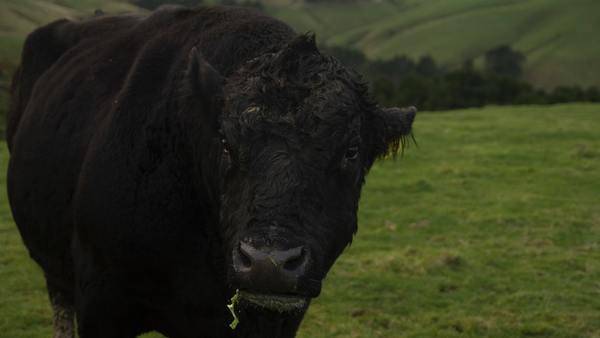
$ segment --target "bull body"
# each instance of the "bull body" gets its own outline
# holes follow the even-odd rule
[[[226,150],[222,144],[226,136],[233,149],[240,142],[234,131],[250,129],[231,121],[247,121],[240,115],[223,113],[242,105],[230,96],[254,91],[238,73],[266,54],[276,57],[299,36],[284,23],[250,10],[224,7],[192,9],[165,7],[147,16],[102,16],[78,22],[60,20],[32,32],[25,43],[21,65],[14,78],[7,132],[10,154],[8,189],[13,216],[31,256],[43,268],[54,313],[57,336],[72,336],[75,313],[81,337],[131,337],[154,329],[170,337],[294,337],[306,307],[283,313],[266,305],[239,308],[240,325],[232,331],[227,324],[233,319],[226,306],[236,289],[258,287],[262,293],[303,294],[308,300],[318,294],[322,277],[354,234],[359,187],[372,161],[409,130],[392,130],[413,121],[411,116],[399,118],[400,122],[372,120],[383,140],[375,146],[375,138],[363,146],[378,148],[361,160],[351,181],[357,188],[344,194],[351,196],[347,224],[324,235],[333,243],[313,248],[310,240],[317,230],[283,242],[265,235],[268,220],[294,216],[296,228],[311,222],[292,207],[302,204],[301,194],[311,189],[309,185],[295,184],[272,187],[268,193],[255,175],[241,176],[253,169],[238,169],[226,161],[239,155],[235,149]],[[254,156],[265,163],[278,162],[277,166],[263,166],[262,170],[272,177],[308,177],[294,168],[290,154],[285,163],[263,154]],[[258,260],[267,242],[275,248],[264,251],[287,265],[284,273]],[[306,263],[318,271],[309,282],[303,283]],[[278,276],[267,281],[247,271],[252,269]],[[274,196],[288,204],[285,208],[264,196]],[[239,188],[238,182],[253,182],[249,191]],[[244,220],[243,230],[222,224],[239,223]],[[253,208],[235,199],[248,197]],[[303,270],[287,262],[300,259]],[[244,212],[234,209],[237,204],[244,204]],[[257,108],[242,107],[247,112]]]

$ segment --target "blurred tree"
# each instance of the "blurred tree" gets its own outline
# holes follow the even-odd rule
[[[499,76],[506,76],[514,78],[519,78],[522,74],[522,65],[525,60],[525,55],[513,50],[510,46],[503,45],[490,50],[485,53],[485,72]]]
[[[394,83],[384,78],[379,78],[372,82],[371,90],[377,101],[381,104],[385,106],[393,106],[399,101],[394,97],[397,93]]]
[[[468,58],[464,60],[462,64],[462,70],[467,71],[474,71],[474,62],[472,58]]]
[[[486,88],[487,100],[489,103],[500,104],[500,105],[509,104],[514,101],[515,101],[518,96],[532,90],[531,86],[528,86],[524,83],[508,76],[500,76],[493,74],[487,76],[487,84]]]
[[[586,97],[586,101],[593,102],[600,102],[600,92],[597,87],[593,86],[588,88],[585,94]]]
[[[445,74],[444,80],[446,83],[446,89],[449,93],[449,97],[451,98],[448,108],[453,108],[476,107],[483,106],[487,100],[487,94],[486,81],[482,74],[472,68],[472,63],[466,63],[462,69]]]
[[[548,101],[550,103],[558,103],[575,102],[586,101],[586,96],[584,90],[578,86],[560,86],[555,88],[550,94]]]
[[[399,105],[403,106],[412,105],[419,107],[424,107],[428,105],[429,100],[432,87],[431,80],[417,74],[411,74],[406,76],[402,79],[397,87],[397,90],[394,96],[394,105]]]
[[[366,56],[359,50],[336,46],[330,47],[325,47],[321,49],[327,54],[329,54],[335,57],[345,66],[352,68],[357,71],[363,70],[364,65],[368,62]]]
[[[427,55],[425,56],[421,56],[418,61],[416,65],[416,72],[420,75],[427,77],[432,77],[437,76],[440,72],[434,59],[431,56]]]
[[[399,84],[403,78],[415,72],[415,62],[406,56],[399,56],[388,60],[379,60],[371,61],[365,68],[365,72],[369,74],[368,77],[372,79],[375,78],[385,78],[391,81],[395,84]]]

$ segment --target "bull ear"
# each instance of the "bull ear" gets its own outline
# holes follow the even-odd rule
[[[190,88],[195,94],[204,96],[205,97],[209,97],[221,93],[224,79],[205,59],[200,51],[195,46],[189,52],[186,76],[187,81]]]
[[[389,108],[384,108],[380,110],[379,115],[383,123],[383,127],[384,131],[382,135],[384,145],[378,155],[383,156],[389,153],[395,153],[399,148],[404,149],[407,143],[407,137],[411,135],[413,122],[417,112],[417,108],[413,106],[405,108],[399,108],[395,107]]]
[[[187,66],[183,83],[183,94],[181,98],[183,101],[183,111],[193,111],[197,114],[187,114],[186,119],[195,119],[188,121],[190,125],[199,125],[203,130],[198,134],[210,135],[218,130],[219,126],[218,122],[223,104],[223,89],[224,79],[205,59],[197,48],[193,46],[188,55]]]

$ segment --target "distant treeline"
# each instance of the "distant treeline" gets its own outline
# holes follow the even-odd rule
[[[380,103],[387,105],[414,105],[423,110],[440,110],[482,106],[490,104],[506,105],[527,104],[548,104],[572,102],[600,102],[600,91],[595,87],[583,88],[579,86],[559,86],[550,91],[537,88],[522,79],[522,67],[526,57],[508,46],[500,46],[485,53],[483,69],[475,68],[472,60],[467,60],[460,68],[441,67],[431,56],[424,56],[416,60],[403,56],[398,56],[388,60],[369,60],[361,51],[344,47],[325,47],[324,50],[338,58],[343,63],[353,68],[365,77],[371,85],[372,91]],[[261,0],[218,0],[218,4],[248,6],[262,9]],[[151,10],[166,2],[165,0],[132,0],[137,5]],[[191,6],[201,4],[204,0],[172,0],[168,2]],[[307,2],[323,2],[332,0],[303,0]]]
[[[468,60],[459,69],[449,69],[439,66],[431,56],[424,56],[416,60],[403,56],[395,57],[389,60],[369,60],[361,51],[340,47],[328,47],[322,48],[330,54],[336,57],[343,63],[364,75],[371,85],[372,91],[380,103],[387,105],[414,105],[423,110],[440,110],[483,106],[490,104],[506,105],[527,104],[548,104],[572,102],[600,102],[600,92],[596,87],[584,88],[577,86],[560,86],[550,91],[535,88],[521,78],[525,57],[507,46],[500,46],[485,53],[483,69],[475,69],[472,60]]]

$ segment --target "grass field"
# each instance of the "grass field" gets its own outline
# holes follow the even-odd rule
[[[344,253],[327,278],[321,297],[314,302],[301,328],[299,337],[596,337],[600,336],[600,105],[576,104],[544,107],[499,107],[420,115],[415,123],[415,133],[420,147],[411,147],[402,158],[379,163],[372,171],[365,187],[359,214],[359,232],[352,246]],[[41,272],[28,258],[10,216],[3,178],[0,182],[0,337],[50,337],[50,313]],[[5,173],[8,154],[3,143],[0,152],[0,172]]]

